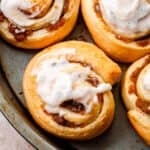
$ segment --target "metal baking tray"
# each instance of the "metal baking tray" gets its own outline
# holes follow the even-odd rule
[[[37,149],[44,150],[53,150],[64,149],[70,150],[74,149],[81,150],[149,150],[150,148],[144,144],[144,143],[131,126],[127,118],[126,111],[121,98],[120,91],[120,83],[113,87],[114,98],[115,96],[116,110],[115,117],[111,126],[104,134],[92,140],[82,142],[63,140],[55,137],[43,131],[33,120],[27,110],[22,90],[22,79],[24,70],[26,66],[29,61],[37,52],[37,51],[24,50],[13,47],[1,39],[0,42],[0,109],[4,115],[9,121],[16,130],[30,143]],[[83,22],[82,18],[79,18],[74,30],[66,40],[70,40],[72,39],[93,42]],[[124,72],[128,65],[121,64],[120,64]]]

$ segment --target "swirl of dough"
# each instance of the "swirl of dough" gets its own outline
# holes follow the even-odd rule
[[[81,0],[81,5],[83,17],[91,35],[96,44],[101,48],[111,57],[117,61],[129,63],[134,61],[150,53],[150,4],[148,0],[85,0]]]
[[[130,66],[126,73],[125,74],[122,87],[122,94],[125,104],[128,109],[128,116],[133,126],[137,131],[142,138],[149,144],[150,144],[150,55],[148,55],[138,60]]]
[[[34,118],[40,126],[49,132],[57,136],[68,139],[83,140],[90,139],[97,136],[103,132],[108,128],[112,121],[114,113],[114,103],[113,96],[111,92],[112,84],[119,80],[120,73],[120,69],[117,64],[116,64],[106,57],[106,55],[97,48],[91,44],[83,42],[69,41],[71,42],[67,42],[61,43],[49,48],[42,52],[33,59],[32,59],[27,68],[25,74],[23,84],[27,105],[29,110]],[[94,59],[96,55],[98,57]]]
[[[0,18],[1,16],[0,23],[0,31],[1,35],[5,40],[14,45],[18,47],[29,49],[38,49],[54,43],[61,40],[69,34],[73,28],[77,18],[79,9],[80,1],[80,0],[74,1],[76,0],[23,0],[21,3],[20,0],[1,0],[0,3],[0,11],[1,9]]]

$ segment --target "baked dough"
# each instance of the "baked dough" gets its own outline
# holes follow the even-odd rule
[[[81,67],[86,69],[91,68],[92,72],[97,76],[86,80],[85,85],[89,84],[93,88],[97,86],[97,83],[108,83],[111,85],[115,84],[119,80],[121,72],[120,67],[106,56],[100,49],[93,45],[85,42],[73,41],[69,41],[67,42],[63,42],[47,48],[43,51],[38,54],[31,60],[26,69],[24,74],[23,85],[23,89],[26,102],[29,111],[36,122],[45,130],[59,137],[67,139],[78,140],[85,140],[90,139],[99,135],[103,133],[110,125],[113,119],[115,108],[114,99],[112,94],[110,90],[106,92],[102,93],[98,96],[98,103],[95,103],[93,97],[87,105],[92,104],[89,112],[85,112],[83,106],[75,100],[68,101],[63,108],[64,114],[59,115],[57,114],[46,112],[45,107],[46,104],[37,91],[37,76],[33,75],[35,69],[37,73],[38,68],[40,68],[42,62],[53,59],[53,58],[58,59],[62,59],[60,58],[66,59],[72,64],[77,65],[77,64]],[[73,49],[76,52],[72,52]],[[42,84],[44,81],[42,78]],[[57,66],[55,62],[54,65]],[[66,86],[68,83],[66,81]],[[63,82],[63,78],[61,81]]]
[[[80,0],[26,0],[22,3],[21,4],[18,0],[14,0],[7,2],[6,0],[6,2],[2,0],[0,3],[2,4],[3,1],[3,5],[1,5],[0,22],[0,35],[8,42],[15,46],[26,49],[40,49],[57,42],[65,38],[72,30],[76,22],[79,10],[80,2]],[[11,13],[15,13],[18,15],[11,15]],[[27,5],[30,4],[29,6]],[[4,15],[6,14],[7,16]]]
[[[81,2],[82,14],[86,24],[96,44],[104,50],[109,56],[118,61],[123,62],[132,62],[145,55],[149,53],[150,53],[150,35],[148,35],[145,37],[137,39],[127,39],[118,35],[112,31],[108,25],[105,22],[102,15],[100,7],[100,1],[102,0],[81,0]]]
[[[122,96],[125,104],[128,110],[128,117],[131,123],[140,136],[144,139],[147,144],[150,145],[150,86],[149,84],[150,80],[148,79],[150,76],[146,73],[150,72],[150,55],[148,55],[138,60],[130,66],[125,74],[122,84]]]

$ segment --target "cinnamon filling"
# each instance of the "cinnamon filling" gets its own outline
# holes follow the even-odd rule
[[[133,84],[132,83],[129,87],[128,92],[130,94],[134,94],[136,91],[136,86]]]
[[[132,83],[129,87],[128,93],[131,94],[136,94],[137,98],[138,96],[136,88],[136,84],[139,73],[141,72],[144,67],[150,63],[150,55],[145,61],[143,65],[135,70],[132,74],[130,78],[133,83],[133,85]],[[150,108],[149,110],[150,104],[150,103],[149,103],[138,98],[136,101],[136,106],[138,107],[144,112],[148,114],[150,114]]]
[[[15,25],[14,24],[10,24],[8,28],[9,28],[9,32],[13,34],[16,40],[20,42],[26,40],[27,36],[31,35],[33,31],[32,30],[28,30],[19,28]]]
[[[80,103],[73,100],[69,100],[67,101],[62,104],[61,103],[61,107],[63,107],[73,112],[78,113],[84,113],[85,112],[85,108],[83,104]]]
[[[59,21],[54,24],[48,24],[46,27],[47,30],[49,31],[53,31],[57,30],[57,29],[65,24],[65,19],[63,18],[62,17]]]
[[[77,125],[74,123],[67,120],[63,117],[58,114],[52,114],[48,113],[45,109],[44,112],[44,113],[52,117],[53,120],[60,125],[61,125],[65,127],[75,128],[77,127],[81,127],[84,125]],[[43,106],[42,107],[43,109]]]
[[[94,70],[92,66],[86,62],[81,61],[79,60],[75,60],[71,58],[69,58],[69,62],[72,63],[76,63],[80,64],[84,67],[88,67],[92,70]]]
[[[99,81],[96,77],[92,76],[88,76],[87,81],[88,82],[92,85],[96,87],[98,86],[100,82]]]
[[[105,29],[115,35],[115,36],[118,40],[123,41],[127,43],[133,42],[133,40],[123,37],[119,35],[114,32],[109,28],[108,28],[107,24],[104,20],[102,16],[102,14],[101,9],[99,5],[99,1],[97,0],[95,0],[94,7],[95,12],[98,17],[102,20],[105,26]],[[134,40],[137,45],[143,47],[145,47],[149,45],[150,43],[150,35],[143,37],[136,40]]]
[[[101,8],[100,8],[98,0],[95,0],[94,9],[96,13],[96,15],[100,17],[102,20],[102,15]],[[103,21],[104,21],[104,20],[103,19]]]
[[[149,45],[150,45],[150,35],[147,36],[142,38],[141,38],[137,40],[136,41],[137,44],[142,47]]]
[[[5,17],[1,11],[0,12],[0,22],[3,22],[5,18]]]
[[[104,98],[103,100],[103,94],[98,94],[98,99],[99,103],[103,103]]]
[[[70,0],[65,0],[65,4],[63,9],[62,18],[64,14],[66,14],[69,9],[69,6]]]
[[[138,39],[134,40],[137,45],[143,47],[145,47],[149,45],[150,43],[150,35],[144,37],[142,37]],[[133,42],[134,41],[123,37],[121,37],[121,36],[116,34],[115,37],[118,39],[127,43]]]
[[[69,0],[65,0],[65,4],[63,10],[63,14],[62,12],[61,19],[59,21],[54,24],[48,24],[46,27],[46,28],[48,31],[52,31],[56,30],[60,27],[64,25],[66,20],[63,18],[64,14],[67,13],[68,9],[69,11]]]
[[[74,128],[79,126],[77,125],[76,124],[66,120],[64,117],[59,116],[59,114],[52,114],[52,116],[55,122],[56,122],[60,125],[67,127]]]
[[[140,99],[139,98],[136,102],[136,105],[144,112],[148,114],[150,114],[150,111],[149,106],[150,108],[150,103],[146,102],[144,102]]]

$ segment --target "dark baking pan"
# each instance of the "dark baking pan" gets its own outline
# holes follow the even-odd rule
[[[146,146],[140,138],[135,132],[128,121],[125,108],[122,101],[120,94],[120,83],[114,86],[113,91],[115,97],[116,107],[116,113],[111,127],[102,135],[92,140],[83,142],[77,142],[62,140],[44,132],[41,128],[36,125],[26,109],[26,105],[24,99],[22,89],[22,80],[24,69],[27,64],[31,58],[33,56],[38,52],[36,51],[20,50],[16,48],[11,46],[2,40],[0,42],[0,103],[0,108],[2,112],[16,130],[29,142],[37,149],[44,150],[67,149],[90,150],[149,150],[149,147]],[[82,22],[82,19],[79,19],[74,32],[65,40],[70,40],[70,39],[87,41],[92,42],[91,38],[88,33],[85,26]],[[125,70],[127,66],[122,64],[120,64],[123,70]]]

